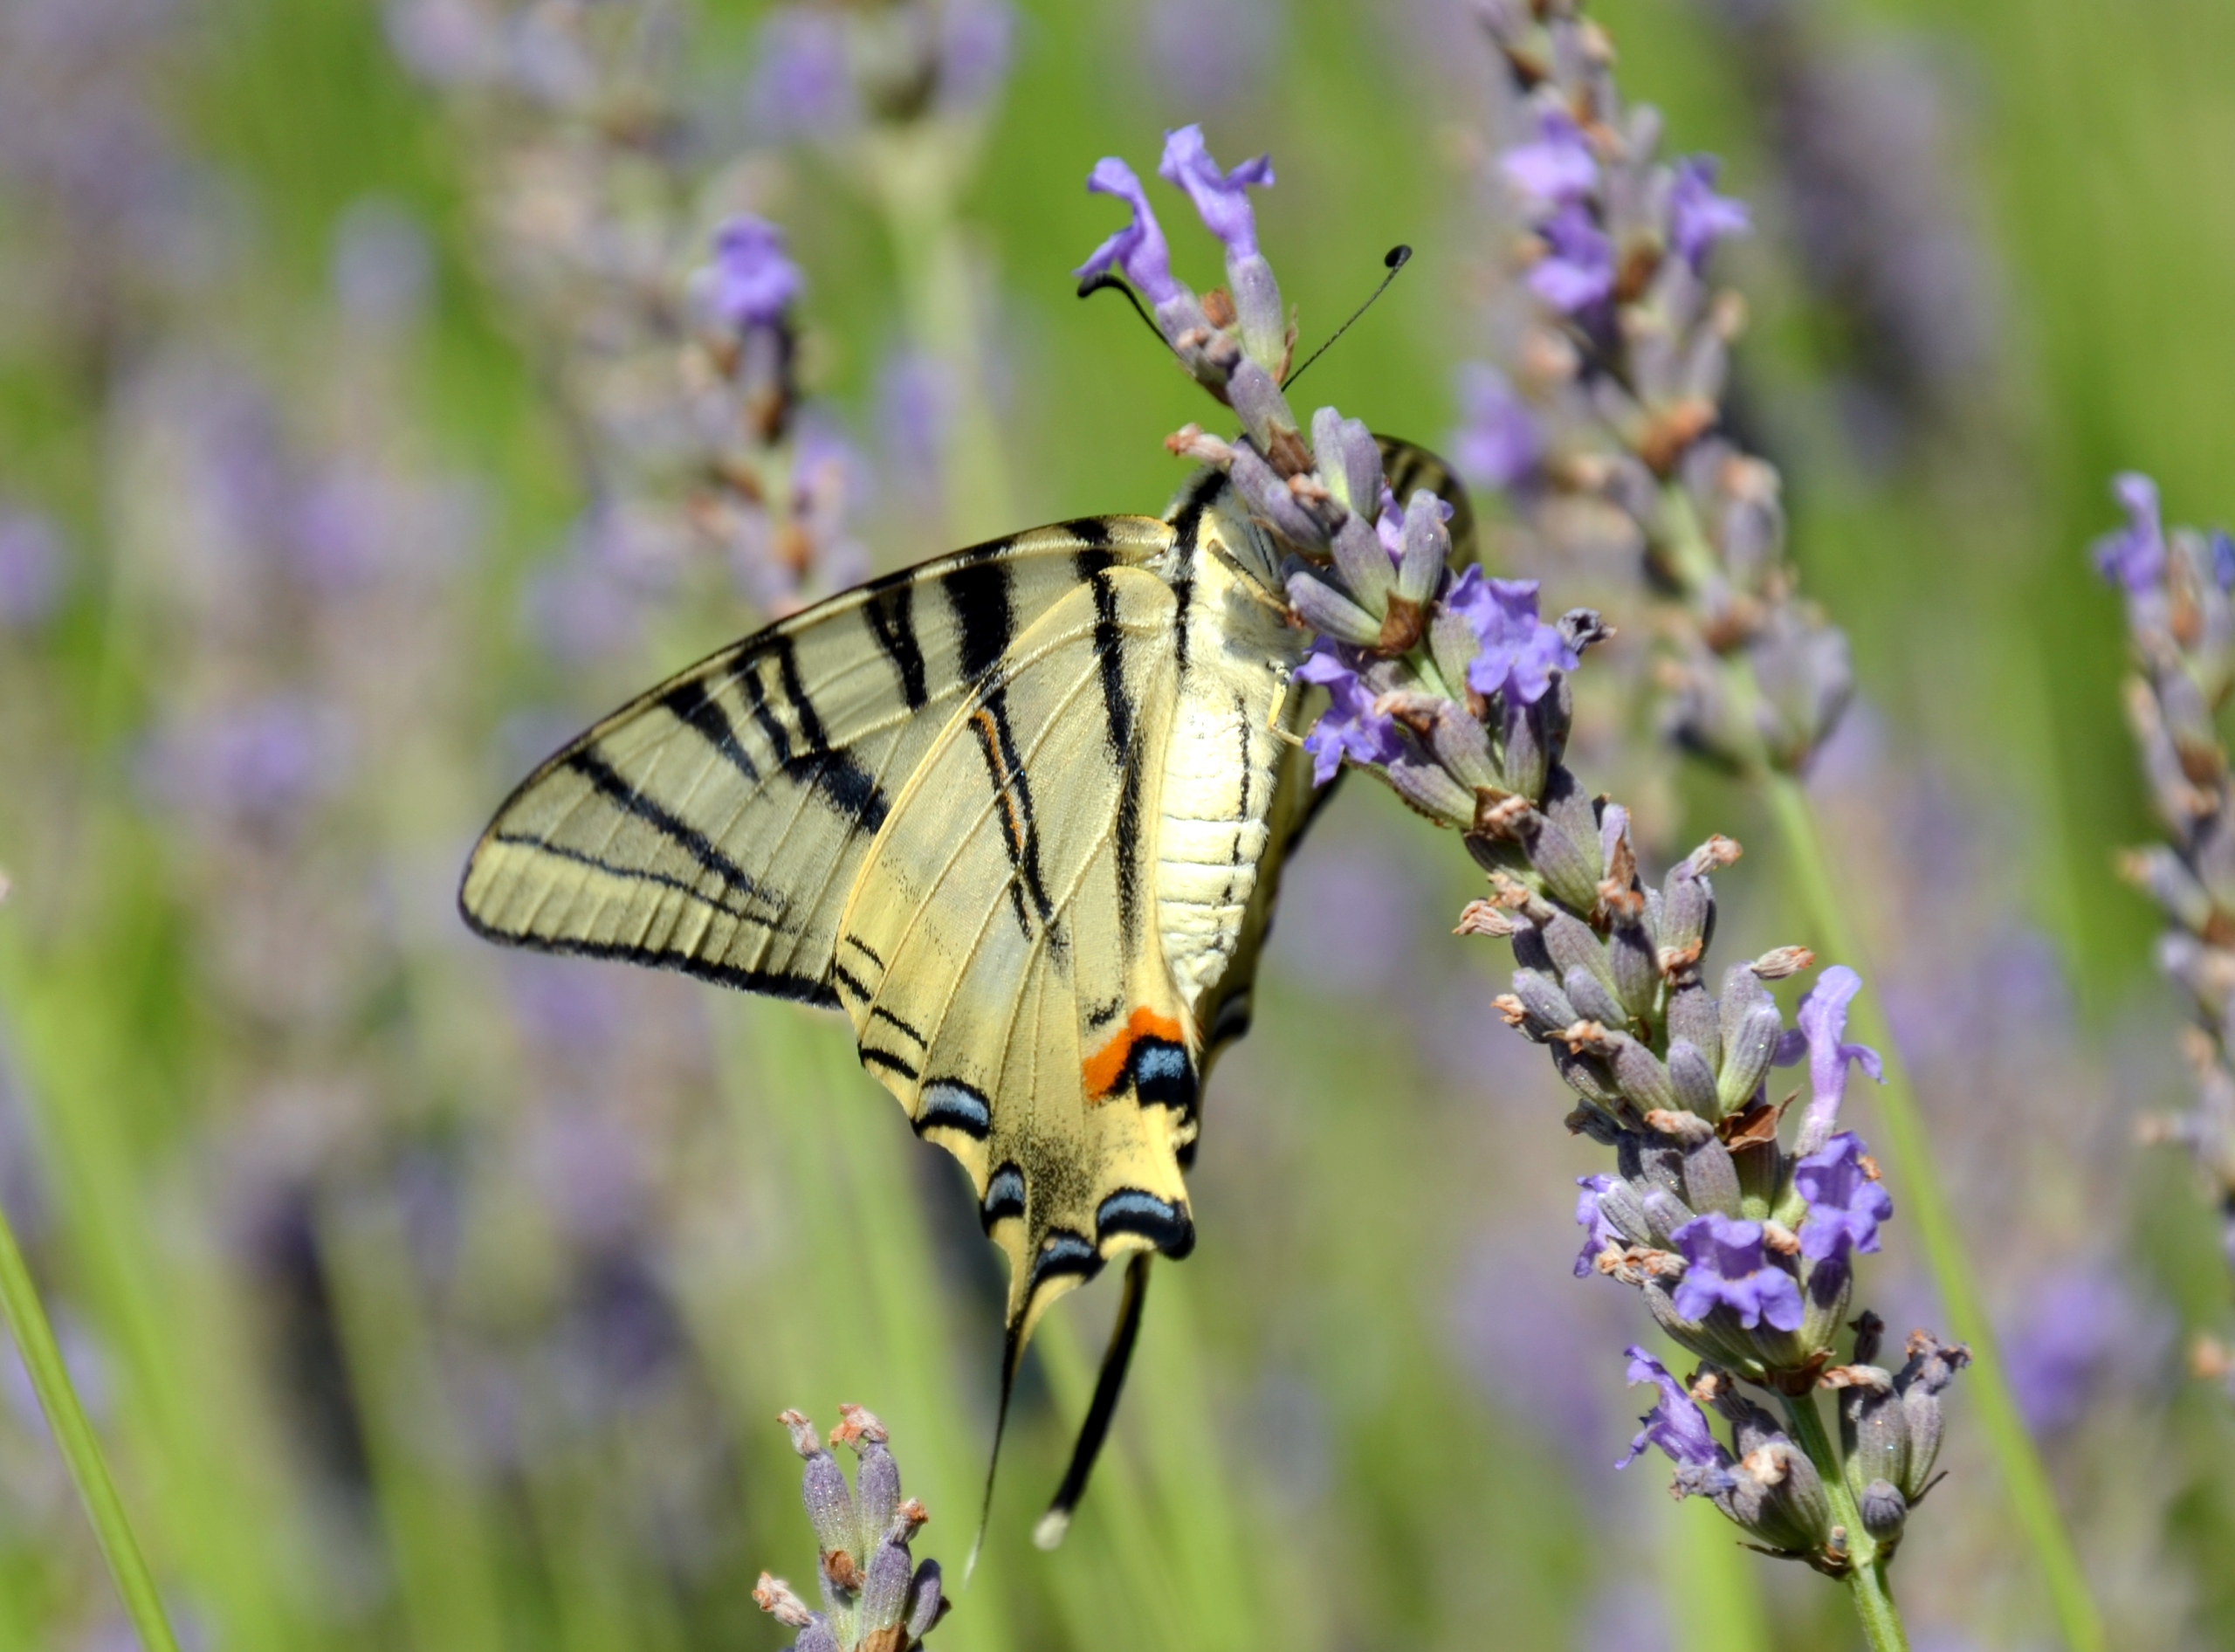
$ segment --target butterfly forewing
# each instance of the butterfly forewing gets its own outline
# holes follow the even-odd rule
[[[898,1096],[920,1133],[952,1151],[972,1174],[985,1225],[1013,1263],[1009,1323],[1020,1341],[1045,1304],[1118,1255],[1148,1246],[1183,1251],[1192,1236],[1173,1132],[1194,1108],[1193,1063],[1185,1009],[1145,923],[1155,869],[1153,833],[1175,668],[1175,594],[1152,573],[1116,566],[1095,574],[1019,638],[1001,667],[983,681],[925,756],[867,856],[840,928],[835,977],[860,1040],[863,1063]]]
[[[1043,528],[951,555],[834,598],[707,658],[609,718],[537,770],[508,800],[474,850],[461,891],[461,908],[477,931],[507,942],[677,967],[729,984],[819,1002],[836,1002],[830,971],[837,921],[865,850],[952,712],[1042,615],[1097,569],[1140,562],[1168,547],[1173,529],[1157,519],[1114,516]]]

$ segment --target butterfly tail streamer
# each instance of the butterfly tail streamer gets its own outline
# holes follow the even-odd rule
[[[1005,1340],[1001,1380],[995,1427],[982,1497],[980,1519],[962,1573],[963,1586],[967,1587],[979,1559],[988,1524],[1001,1453],[1015,1382],[1025,1347],[1024,1320],[1021,1316],[1013,1319],[1007,1327]]]
[[[1045,1552],[1061,1545],[1105,1442],[1125,1381],[1142,1319],[1153,1251],[1140,1251],[1131,1258],[1125,1277],[1124,1294],[1088,1412],[1081,1428],[1067,1471],[1047,1511],[1035,1529],[1034,1542]]]

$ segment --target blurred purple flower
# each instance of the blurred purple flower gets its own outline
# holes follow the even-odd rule
[[[1613,244],[1584,206],[1571,203],[1538,228],[1547,252],[1528,270],[1527,284],[1544,302],[1563,313],[1576,314],[1606,299],[1613,293],[1615,276]]]
[[[1522,482],[1535,471],[1543,452],[1543,437],[1534,415],[1503,373],[1486,364],[1469,361],[1459,368],[1459,396],[1463,420],[1450,438],[1453,458],[1468,481],[1503,491]]]
[[[2127,527],[2099,538],[2092,552],[2099,571],[2108,582],[2122,586],[2129,595],[2145,595],[2163,580],[2167,563],[2166,544],[2160,515],[2158,491],[2151,478],[2136,472],[2122,472],[2114,479],[2114,492],[2128,515]]]
[[[1626,1468],[1651,1447],[1657,1447],[1680,1469],[1715,1470],[1722,1469],[1725,1453],[1711,1431],[1705,1412],[1661,1363],[1638,1346],[1625,1350],[1629,1360],[1626,1377],[1632,1384],[1652,1383],[1660,1392],[1653,1409],[1641,1421],[1645,1427],[1632,1439],[1628,1454],[1617,1463],[1617,1468]]]
[[[1248,258],[1257,253],[1254,210],[1246,193],[1249,187],[1270,187],[1276,181],[1269,155],[1261,155],[1222,174],[1207,150],[1200,125],[1192,124],[1169,132],[1159,169],[1159,176],[1182,189],[1189,197],[1205,227],[1224,244],[1230,258]]]
[[[1702,155],[1684,159],[1676,164],[1669,195],[1670,238],[1674,249],[1699,272],[1716,242],[1728,236],[1747,233],[1751,226],[1748,210],[1741,201],[1717,194],[1713,187],[1721,165],[1716,156]]]
[[[1561,631],[1538,618],[1538,583],[1533,581],[1504,581],[1484,578],[1478,566],[1469,566],[1452,586],[1445,599],[1448,607],[1465,618],[1482,645],[1468,669],[1468,686],[1483,695],[1509,694],[1524,703],[1534,704],[1549,691],[1553,673],[1575,671],[1580,664],[1577,652]]]
[[[1168,245],[1138,177],[1122,159],[1104,156],[1093,169],[1087,185],[1090,192],[1109,195],[1128,203],[1133,213],[1130,224],[1108,237],[1073,274],[1083,280],[1117,268],[1152,305],[1160,305],[1179,295],[1182,289],[1170,273]]]
[[[1563,111],[1547,111],[1541,114],[1537,139],[1508,149],[1500,161],[1503,175],[1536,205],[1566,206],[1587,199],[1598,187],[1599,167],[1577,122]]]
[[[221,816],[279,823],[339,788],[348,773],[350,738],[347,721],[338,710],[293,695],[275,694],[169,727],[155,736],[142,771],[156,797],[171,807]]]
[[[718,320],[738,331],[780,324],[803,286],[800,268],[786,256],[784,234],[776,225],[753,215],[739,215],[719,227],[713,238],[714,256],[707,270],[707,299]]]
[[[1802,1254],[1812,1262],[1845,1256],[1850,1248],[1867,1254],[1879,1251],[1878,1226],[1894,1215],[1891,1196],[1862,1167],[1863,1147],[1853,1132],[1840,1132],[1818,1151],[1798,1160],[1794,1170],[1794,1185],[1807,1203],[1807,1213],[1799,1229]]]
[[[2002,1347],[2021,1414],[2030,1432],[2039,1437],[2060,1433],[2080,1421],[2105,1388],[2124,1374],[2150,1381],[2162,1378],[2172,1329],[2163,1311],[2143,1304],[2113,1267],[2103,1261],[2082,1260],[2057,1265],[2015,1298],[2025,1305],[2003,1331]]]
[[[1012,9],[996,0],[950,0],[939,9],[938,102],[943,112],[958,113],[982,105],[998,91],[1010,65],[1015,18]]]
[[[63,582],[64,558],[60,536],[48,518],[0,505],[0,630],[24,630],[38,625],[52,614],[59,599]]]
[[[1346,756],[1360,765],[1386,764],[1403,752],[1394,720],[1374,711],[1374,697],[1353,670],[1323,639],[1295,671],[1296,679],[1327,687],[1331,702],[1303,743],[1314,759],[1314,784],[1323,786],[1333,778]]]
[[[1795,1278],[1771,1263],[1764,1248],[1763,1224],[1709,1212],[1678,1227],[1670,1238],[1689,1265],[1672,1296],[1676,1312],[1690,1321],[1702,1321],[1716,1305],[1728,1306],[1749,1330],[1764,1322],[1776,1331],[1792,1332],[1801,1325],[1805,1311]]]
[[[772,138],[827,136],[849,127],[861,118],[849,60],[845,19],[833,11],[787,5],[769,13],[762,22],[747,101],[755,122]]]
[[[1181,108],[1224,107],[1255,95],[1265,77],[1269,59],[1280,34],[1275,0],[1149,0],[1145,24],[1146,56],[1152,80],[1171,103]]]

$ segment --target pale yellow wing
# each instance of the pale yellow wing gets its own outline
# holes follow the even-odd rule
[[[954,1153],[977,1185],[985,1227],[1009,1257],[1011,1363],[1045,1305],[1117,1256],[1145,1248],[1184,1255],[1193,1239],[1174,1139],[1194,1120],[1194,1038],[1154,934],[1155,829],[1177,665],[1174,592],[1150,572],[1113,566],[1052,607],[951,722],[903,793],[865,860],[841,925],[835,978],[858,1036],[863,1063],[899,1098],[920,1134]]]
[[[1034,622],[1098,571],[1139,562],[1170,546],[1173,529],[1157,519],[1113,516],[1042,528],[943,557],[835,597],[722,650],[614,713],[543,765],[505,803],[473,851],[460,892],[461,911],[475,930],[499,941],[679,968],[726,984],[815,1002],[835,1003],[832,942],[863,856],[940,730]]]

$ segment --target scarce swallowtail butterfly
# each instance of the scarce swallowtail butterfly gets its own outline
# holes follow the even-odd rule
[[[504,803],[471,855],[459,905],[473,930],[502,943],[676,968],[726,985],[844,1011],[864,1069],[897,1098],[918,1134],[956,1156],[975,1185],[981,1223],[1009,1262],[1001,1415],[1027,1340],[1049,1304],[1118,1258],[1130,1258],[1124,1297],[1092,1407],[1041,1539],[1059,1538],[1107,1428],[1138,1327],[1151,1256],[1186,1256],[1195,1239],[1184,1179],[1199,1136],[1204,1070],[1248,1026],[1255,971],[1281,868],[1317,801],[1296,740],[1303,696],[1289,681],[1310,640],[1286,613],[1278,553],[1221,474],[1207,470],[1183,488],[1166,516],[1085,518],[994,540],[867,582],[724,649],[614,712],[545,762]],[[1468,505],[1447,466],[1421,450],[1384,437],[1385,472],[1398,499],[1427,486],[1453,504],[1452,542],[1471,558]]]

